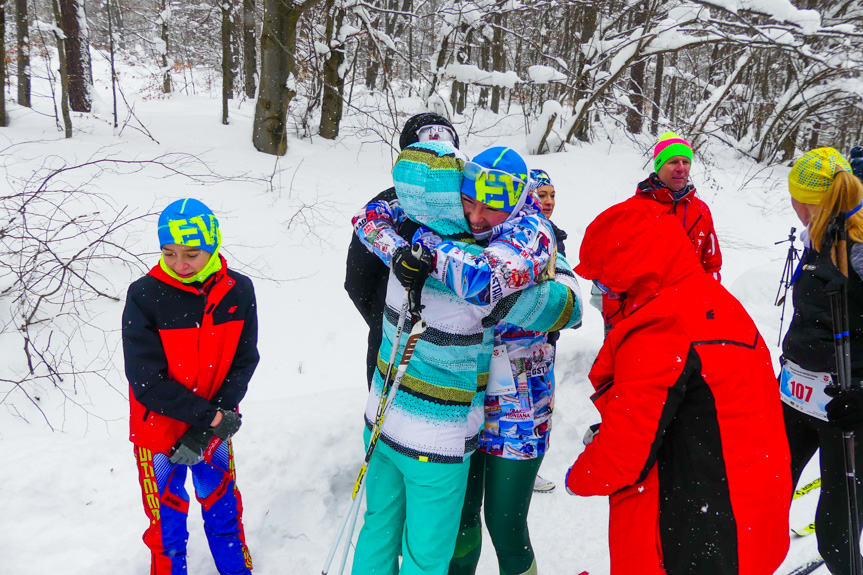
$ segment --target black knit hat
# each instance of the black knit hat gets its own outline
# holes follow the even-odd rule
[[[457,133],[451,122],[442,116],[434,113],[422,113],[409,118],[404,127],[401,133],[399,141],[400,149],[403,150],[408,146],[418,142],[418,138],[417,131],[424,126],[431,125],[442,125],[452,130],[454,137],[454,146],[459,149],[459,138]]]

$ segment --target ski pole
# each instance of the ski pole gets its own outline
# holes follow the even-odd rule
[[[352,498],[345,513],[344,514],[338,530],[330,549],[329,553],[322,571],[322,575],[327,575],[332,562],[346,528],[349,519],[353,512],[354,506],[357,502],[357,498]]]
[[[850,353],[850,325],[848,311],[847,283],[843,283],[840,288],[829,292],[832,319],[834,324],[834,347],[838,382],[841,390],[846,391],[852,387]],[[846,495],[848,502],[849,547],[852,575],[863,575],[860,550],[860,529],[858,517],[857,485],[855,453],[855,435],[853,431],[842,431],[843,441]],[[841,212],[832,219],[828,230],[832,229],[837,267],[844,277],[848,278],[846,212]]]
[[[381,416],[385,403],[391,381],[392,369],[395,364],[398,351],[401,341],[401,337],[408,313],[408,309],[410,306],[410,288],[406,288],[403,302],[398,320],[391,352],[382,388],[381,395],[376,413],[376,422]]]
[[[347,533],[342,558],[338,575],[343,575],[352,541],[354,531],[358,517],[360,505],[365,491],[365,483],[363,483],[357,496],[354,500],[355,503],[350,513],[349,522],[350,527]]]
[[[369,463],[375,449],[387,413],[394,399],[399,386],[408,366],[417,343],[426,328],[426,322],[420,318],[414,325],[408,337],[405,348],[394,379],[379,416],[376,420],[363,463],[354,486],[351,504],[343,520],[332,546],[321,575],[327,575],[331,564],[351,516],[355,519],[350,528],[350,532],[353,533],[357,512],[361,497],[357,497],[364,487],[364,482]]]
[[[353,491],[354,498],[363,482],[368,465],[375,448],[385,420],[386,414],[394,400],[397,390],[404,375],[419,339],[425,331],[427,326],[421,316],[422,306],[420,302],[422,290],[427,276],[427,274],[407,288],[405,294],[411,316],[416,319],[409,335],[393,382],[390,389],[386,391],[386,381],[381,393],[381,403],[386,395],[386,402],[383,407],[379,406],[366,455]],[[414,243],[411,249],[414,256],[419,257],[425,248],[419,243]]]
[[[386,402],[387,393],[386,392],[394,363],[400,346],[403,329],[406,321],[409,304],[409,290],[406,288],[404,298],[397,324],[394,339],[380,399],[377,411],[376,420],[380,418],[381,414]],[[359,502],[355,492],[354,490],[347,510],[344,515],[332,544],[322,571],[322,575],[327,575],[330,567],[334,558],[350,517],[354,511],[354,506],[359,507]]]
[[[409,363],[419,339],[426,329],[426,322],[420,318],[414,325],[408,337],[404,351],[394,380],[388,394],[386,402],[380,416],[373,427],[368,449],[362,466],[353,490],[353,496],[355,497],[361,486],[364,480],[368,465],[374,451],[384,423],[386,415],[394,400],[397,390],[406,371]]]

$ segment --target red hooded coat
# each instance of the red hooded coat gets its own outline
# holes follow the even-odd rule
[[[589,375],[596,391],[592,398],[602,417],[601,429],[567,474],[567,488],[578,496],[610,495],[609,539],[612,575],[772,574],[784,558],[789,545],[788,522],[791,489],[789,455],[776,380],[766,345],[746,311],[701,265],[677,217],[669,217],[656,202],[627,202],[608,209],[587,228],[576,272],[625,295],[625,305],[634,312],[611,329]]]

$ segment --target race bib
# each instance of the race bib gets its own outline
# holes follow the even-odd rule
[[[511,395],[516,393],[517,389],[515,381],[513,377],[511,364],[507,352],[506,345],[499,345],[494,348],[490,366],[489,381],[486,392],[487,395],[497,396],[498,395]]]
[[[832,375],[824,372],[814,372],[805,369],[787,359],[783,358],[782,368],[780,376],[780,389],[782,401],[797,410],[801,412],[824,421],[828,420],[825,409],[826,404],[832,399],[824,393],[826,386],[832,384]]]

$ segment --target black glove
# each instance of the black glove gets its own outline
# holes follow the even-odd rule
[[[836,386],[825,387],[825,393],[834,398],[825,406],[829,424],[834,427],[838,427],[843,431],[856,431],[863,428],[863,388],[857,387],[842,391]]]
[[[412,247],[403,246],[394,250],[392,258],[392,270],[396,277],[403,287],[416,289],[420,291],[431,271],[432,259],[432,253],[419,243],[415,243]]]
[[[204,453],[215,434],[212,429],[196,427],[192,427],[179,439],[177,443],[172,449],[170,453],[170,459],[171,463],[191,466],[201,462],[204,458]]]
[[[222,419],[219,424],[211,428],[215,435],[224,441],[228,441],[238,431],[241,426],[241,415],[233,411],[221,410],[222,415]]]

